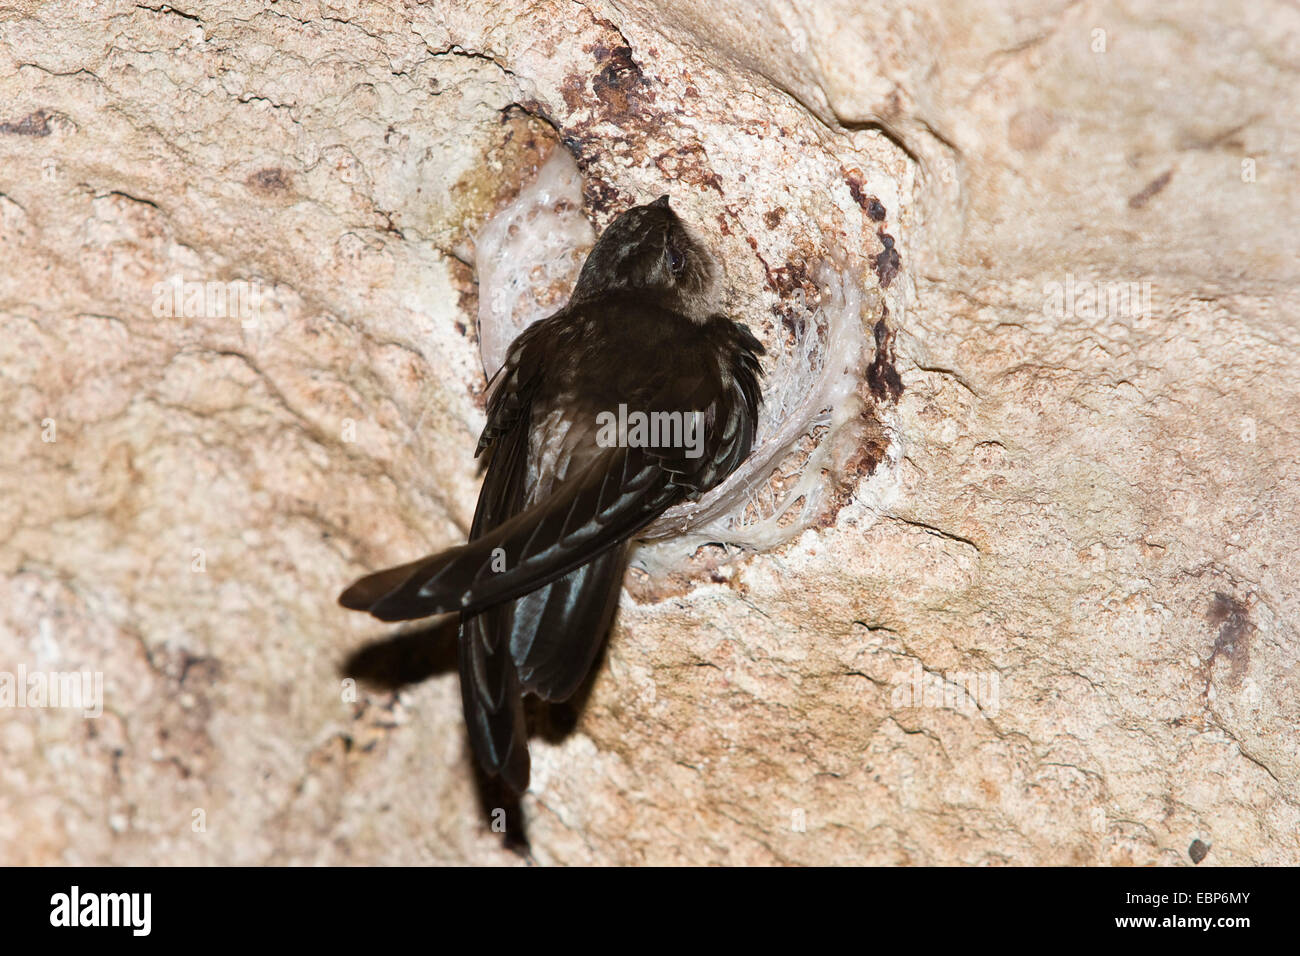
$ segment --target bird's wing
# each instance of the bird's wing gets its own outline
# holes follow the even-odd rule
[[[565,700],[575,692],[589,671],[614,617],[631,547],[625,541],[551,583],[526,594],[505,607],[510,607],[510,647],[524,688],[548,700]],[[708,456],[688,470],[670,459],[659,462],[667,470],[677,469],[677,480],[685,491],[700,494],[724,479],[748,456],[753,442],[761,395],[758,358],[764,348],[745,327],[720,317],[703,330],[727,370],[723,391],[706,409]],[[704,401],[707,396],[698,393],[685,402]],[[680,380],[670,387],[682,389]]]
[[[637,531],[682,496],[682,491],[655,460],[635,449],[613,449],[597,458],[576,478],[559,484],[551,495],[466,543],[413,563],[362,578],[339,598],[344,607],[367,611],[383,621],[409,620],[452,611],[472,612],[513,599],[562,576]]]
[[[510,602],[498,606],[509,618],[509,647],[524,689],[550,701],[566,700],[576,691],[590,670],[613,621],[628,561],[629,544],[625,541],[606,550],[591,560],[557,579]]]
[[[517,413],[509,443],[497,438],[503,447],[521,439],[518,434],[551,419],[557,409],[569,417],[559,425],[544,426],[562,437],[552,440],[545,435],[530,450],[533,479],[546,486],[545,495],[513,515],[492,505],[493,482],[498,480],[495,450],[480,502],[500,523],[476,522],[476,535],[467,543],[404,566],[361,579],[339,599],[346,607],[366,610],[382,620],[405,620],[451,611],[476,611],[520,596],[569,573],[635,533],[684,496],[702,491],[701,480],[715,480],[718,465],[733,458],[744,428],[730,408],[734,403],[711,362],[682,360],[664,364],[636,405],[652,410],[704,410],[703,454],[693,458],[682,447],[602,447],[597,443],[596,408],[532,409],[531,416]],[[537,464],[552,457],[565,461],[562,477],[556,471]],[[519,401],[494,397],[494,407],[514,408]],[[521,366],[530,349],[518,349]],[[511,371],[502,384],[509,389],[514,377]]]
[[[500,775],[516,792],[522,793],[528,786],[530,765],[520,680],[509,651],[509,606],[495,606],[476,613],[461,613],[458,660],[464,716],[472,748],[487,773]],[[513,428],[499,432],[493,445],[471,530],[471,539],[500,524],[519,510],[526,497],[527,455],[527,429],[516,424]]]
[[[530,765],[521,683],[509,650],[512,627],[510,605],[500,605],[479,611],[461,613],[458,660],[463,708],[471,746],[487,773],[501,776],[514,791],[521,793],[528,788]],[[521,510],[528,498],[529,421],[533,397],[543,376],[537,339],[544,331],[539,323],[525,332],[513,344],[490,386],[485,424],[475,455],[491,450],[470,533],[472,540],[495,528]]]
[[[585,446],[581,454],[572,456],[576,466],[541,499],[512,515],[510,506],[519,498],[498,493],[494,484],[500,480],[518,489],[516,467],[498,470],[495,451],[479,506],[497,523],[476,520],[476,534],[467,544],[361,579],[339,599],[344,606],[369,612],[382,620],[405,620],[453,611],[476,611],[520,596],[562,577],[635,533],[684,496],[704,492],[725,478],[750,451],[758,401],[756,343],[743,327],[722,318],[719,334],[730,340],[731,380],[724,382],[704,364],[683,362],[657,381],[655,393],[639,404],[646,408],[705,411],[702,455],[693,458],[681,447],[596,447],[594,426],[569,426]],[[519,414],[504,448],[523,441],[528,417]],[[502,407],[514,407],[516,401],[502,401]]]
[[[716,354],[723,357],[722,365],[727,380],[724,392],[710,409],[712,416],[706,427],[712,437],[711,454],[693,475],[695,491],[702,493],[711,489],[726,479],[750,454],[754,442],[762,396],[760,381],[762,375],[759,358],[766,350],[746,326],[721,316],[715,316],[703,331]]]

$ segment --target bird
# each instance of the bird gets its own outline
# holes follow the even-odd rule
[[[487,384],[486,419],[474,457],[488,456],[468,542],[361,578],[340,594],[339,604],[391,623],[453,612],[459,615],[457,654],[464,715],[471,748],[484,772],[522,795],[531,780],[523,695],[553,702],[568,700],[583,684],[613,623],[633,541],[664,511],[720,485],[751,453],[762,399],[760,358],[766,350],[746,325],[723,315],[720,263],[680,218],[665,196],[623,212],[602,232],[586,258],[566,306],[525,328],[509,346],[504,363]]]

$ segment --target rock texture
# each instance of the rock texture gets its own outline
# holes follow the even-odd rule
[[[826,469],[833,507],[793,540],[766,553],[699,556],[632,575],[608,652],[581,708],[534,740],[534,787],[521,804],[534,860],[545,863],[1300,864],[1300,674],[1297,670],[1300,480],[1296,99],[1300,14],[1283,4],[918,2],[888,9],[842,0],[815,3],[539,2],[136,3],[19,1],[0,11],[0,390],[9,423],[0,453],[0,672],[101,672],[103,713],[9,705],[0,710],[0,863],[513,863],[470,772],[445,628],[409,637],[410,657],[433,677],[395,692],[341,678],[349,653],[392,632],[335,607],[334,596],[353,576],[461,538],[477,491],[471,452],[483,414],[472,238],[559,147],[580,163],[585,213],[599,229],[626,205],[664,193],[726,256],[731,309],[773,345],[817,303],[816,262],[832,262],[863,289],[863,331],[885,330],[861,368],[862,428]]]

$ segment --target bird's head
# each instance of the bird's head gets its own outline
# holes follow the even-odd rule
[[[586,259],[573,294],[574,302],[617,291],[642,292],[656,304],[701,322],[718,312],[721,302],[718,264],[709,250],[693,236],[669,206],[668,195],[649,203],[629,209],[613,221],[601,235]]]

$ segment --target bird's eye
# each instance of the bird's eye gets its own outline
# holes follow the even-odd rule
[[[683,273],[686,263],[685,255],[674,245],[670,243],[667,247],[667,258],[669,266],[674,276],[679,276]]]

